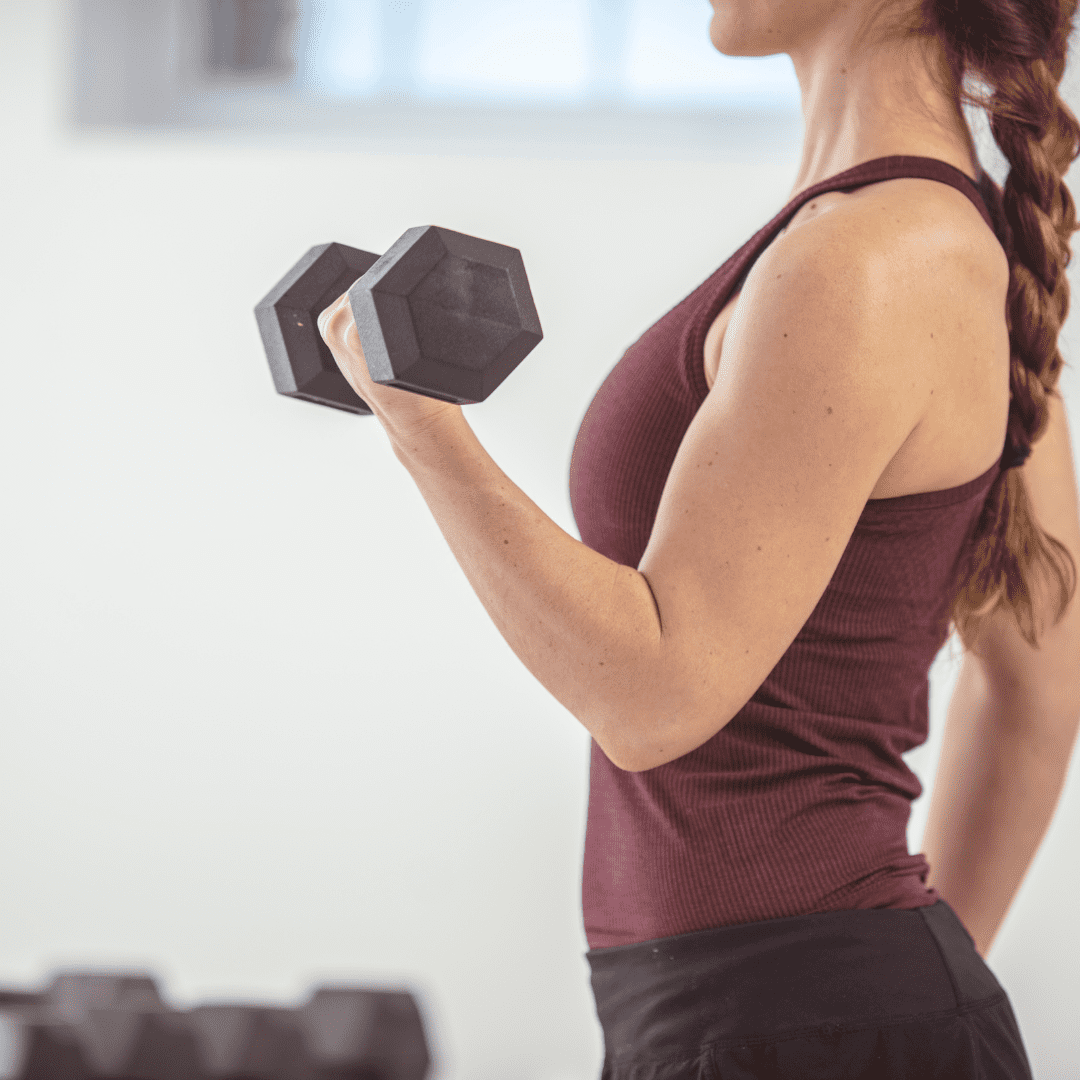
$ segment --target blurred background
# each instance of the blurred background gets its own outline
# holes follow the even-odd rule
[[[782,209],[797,174],[802,133],[798,83],[788,56],[726,59],[710,45],[708,0],[0,0],[3,393],[0,397],[0,658],[0,984],[35,987],[58,965],[149,968],[179,1007],[208,997],[295,1004],[317,980],[343,979],[414,991],[427,1023],[436,1080],[585,1080],[599,1075],[603,1044],[590,993],[579,898],[590,738],[514,657],[481,606],[376,420],[276,395],[251,309],[310,246],[334,240],[380,254],[413,225],[435,224],[521,249],[546,338],[490,400],[467,408],[468,419],[495,460],[551,518],[577,538],[567,488],[572,441],[594,392],[628,345]],[[1078,1078],[1080,797],[1075,761],[1055,820],[987,961],[1010,993],[1038,1078]],[[907,757],[925,788],[910,817],[909,848],[918,852],[959,652],[951,641],[931,670],[931,740]],[[1079,431],[1075,318],[1062,333],[1064,399]],[[983,164],[1000,184],[1007,171],[982,115],[968,114]],[[1063,96],[1080,113],[1074,64]]]

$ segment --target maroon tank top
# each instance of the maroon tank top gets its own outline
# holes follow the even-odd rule
[[[592,950],[729,925],[832,910],[928,907],[939,895],[925,884],[930,867],[923,855],[909,855],[906,836],[911,804],[923,788],[901,756],[928,739],[929,667],[948,638],[950,583],[999,468],[997,463],[983,475],[952,489],[868,502],[828,587],[790,647],[745,707],[714,737],[684,757],[638,774],[617,769],[593,740],[582,888],[585,932]],[[705,334],[756,260],[804,203],[825,192],[848,191],[893,178],[920,177],[949,184],[969,197],[999,238],[1006,234],[999,187],[982,171],[978,187],[959,169],[932,158],[897,156],[865,163],[804,191],[697,288],[641,335],[606,377],[588,409],[575,441],[569,476],[572,510],[584,544],[622,564],[637,567],[646,548],[662,492],[682,438],[708,393],[703,368]]]

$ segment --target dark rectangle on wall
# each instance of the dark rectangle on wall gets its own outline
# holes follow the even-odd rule
[[[208,0],[204,10],[205,16],[203,41],[206,69],[212,72],[235,72],[283,75],[290,78],[296,71],[296,59],[294,49],[295,33],[300,14],[299,4],[294,0]]]

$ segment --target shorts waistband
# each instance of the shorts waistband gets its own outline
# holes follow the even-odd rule
[[[741,1036],[755,1031],[793,1029],[828,1016],[845,1023],[948,1012],[1004,995],[1004,991],[975,949],[974,942],[950,906],[941,899],[931,906],[913,909],[865,909],[817,913],[706,930],[586,952],[598,1014],[608,1046],[662,1042],[665,1025],[679,1024],[681,1040],[688,1037],[687,1025],[700,1024],[700,1039]]]

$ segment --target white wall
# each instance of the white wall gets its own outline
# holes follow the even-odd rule
[[[61,121],[66,73],[65,4],[40,0],[0,0],[3,371],[0,441],[4,517],[0,538],[0,822],[0,984],[35,984],[57,965],[147,965],[178,1005],[212,997],[297,1001],[315,981],[340,977],[415,990],[428,1021],[438,1080],[584,1080],[598,1075],[603,1046],[589,988],[578,893],[587,793],[587,733],[526,672],[492,625],[376,421],[283,398],[274,393],[251,308],[309,245],[333,239],[380,252],[411,225],[435,223],[521,248],[547,337],[493,399],[468,409],[469,420],[499,465],[559,524],[576,536],[566,486],[572,440],[593,392],[627,346],[781,208],[796,174],[798,143],[702,162],[365,155],[342,143],[71,135]],[[1009,992],[1041,1080],[1080,1076],[1075,1047],[1080,936],[1075,918],[1080,802],[1075,763],[1055,820],[988,961]],[[944,650],[933,670],[932,740],[909,758],[929,792],[953,678]],[[1077,431],[1076,373],[1067,368],[1062,387]],[[928,796],[915,805],[909,839],[918,851]],[[1069,361],[1076,355],[1072,320],[1061,342]]]

